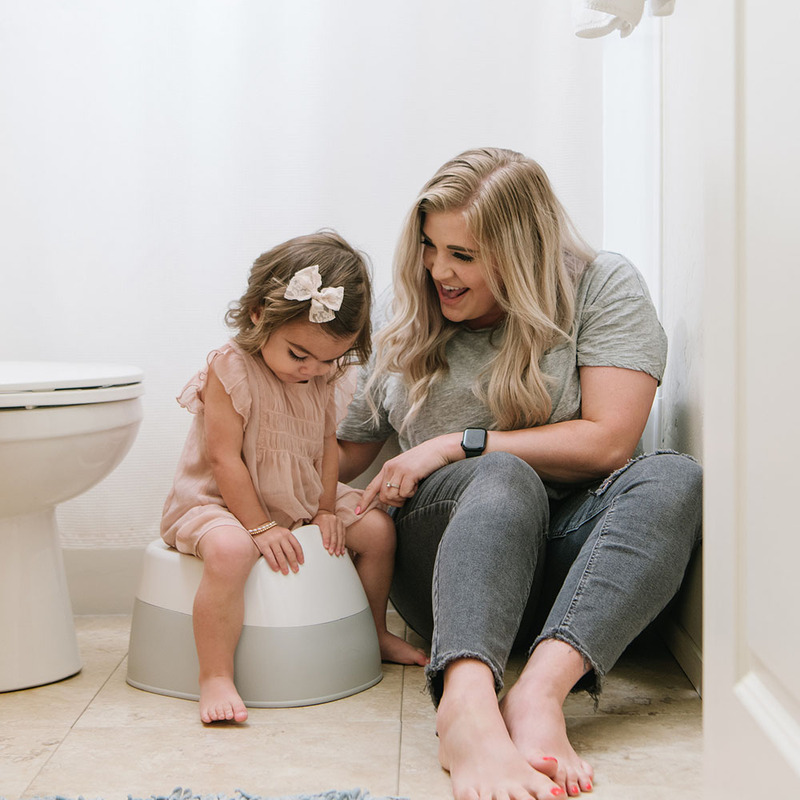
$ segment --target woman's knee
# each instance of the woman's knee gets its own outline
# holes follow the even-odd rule
[[[640,459],[642,468],[653,473],[663,491],[669,495],[683,502],[694,500],[700,501],[702,494],[702,487],[703,473],[701,465],[690,456],[672,452],[658,452],[646,456]]]
[[[533,468],[519,457],[506,452],[491,452],[485,454],[476,460],[476,469],[472,483],[492,497],[502,497],[509,496],[522,497],[531,502],[547,501],[547,497],[543,482]]]
[[[488,515],[490,524],[517,528],[545,530],[549,516],[549,501],[543,482],[534,469],[519,457],[504,452],[494,452],[482,455],[474,466],[475,470],[466,493],[461,496],[458,503],[459,513],[484,519]]]
[[[632,491],[631,498],[636,502],[641,514],[652,520],[658,520],[660,525],[668,525],[675,538],[682,531],[693,546],[699,541],[701,535],[702,517],[702,487],[703,471],[699,463],[689,456],[671,452],[656,452],[642,457],[632,462],[627,469],[623,468],[623,473],[629,470],[630,474],[623,477],[619,490],[621,495]]]

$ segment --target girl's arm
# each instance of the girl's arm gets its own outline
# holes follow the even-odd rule
[[[338,447],[335,434],[325,437],[324,444],[321,475],[323,487],[323,491],[319,501],[319,508],[333,513],[335,506],[339,476],[339,458]]]
[[[206,448],[213,475],[226,506],[247,530],[252,530],[268,521],[268,512],[262,506],[242,456],[242,447],[244,435],[243,420],[235,410],[232,401],[215,372],[212,363],[209,367],[207,384],[204,396]],[[273,570],[286,574],[290,571],[297,572],[304,559],[302,547],[289,529],[277,526],[253,537],[253,542]]]
[[[226,506],[237,518],[246,529],[253,529],[268,521],[268,515],[261,503],[242,457],[242,447],[244,434],[242,417],[235,411],[231,398],[216,374],[212,363],[208,369],[208,380],[204,395],[206,449],[212,472]]]
[[[343,555],[345,551],[345,537],[346,529],[344,523],[335,516],[335,508],[339,473],[338,458],[338,447],[335,434],[325,437],[324,443],[321,475],[323,490],[319,500],[319,510],[311,522],[318,525],[322,534],[323,545],[331,554]]]
[[[613,367],[580,367],[581,418],[532,428],[513,431],[489,431],[485,452],[504,451],[517,455],[531,465],[544,480],[567,483],[577,483],[602,478],[626,463],[633,454],[646,424],[657,386],[657,380],[644,372]],[[465,457],[460,445],[461,431],[436,437],[389,460],[365,490],[362,507],[367,507],[375,495],[388,504],[398,506],[415,493],[418,482],[440,467]],[[386,483],[400,484],[400,490],[387,492]]]

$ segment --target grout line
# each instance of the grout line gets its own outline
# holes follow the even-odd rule
[[[407,668],[404,664],[402,667],[400,693],[399,722],[398,753],[398,760],[396,774],[395,792],[399,797],[400,793],[403,760],[404,722],[404,706],[405,694],[406,672]],[[408,626],[404,623],[404,640],[408,642]]]
[[[21,797],[23,797],[30,791],[32,786],[37,780],[43,771],[60,750],[75,727],[75,726],[85,714],[102,690],[109,682],[127,657],[127,649],[119,661],[112,666],[106,678],[87,701],[82,709],[68,726],[63,736],[61,736],[56,747],[55,746],[48,756],[41,764],[36,772],[24,788]]]
[[[86,713],[102,691],[109,683],[118,669],[122,666],[128,655],[128,651],[126,650],[118,661],[109,672],[106,678],[100,685],[89,701],[73,723],[71,730],[77,724]]]

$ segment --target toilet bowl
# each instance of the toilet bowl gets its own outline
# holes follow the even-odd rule
[[[244,622],[234,659],[234,681],[246,707],[287,707],[317,704],[349,696],[375,685],[382,677],[380,651],[374,621],[361,583],[349,556],[333,557],[324,549],[318,526],[309,524],[293,531],[304,552],[304,563],[296,574],[273,572],[262,557],[255,564],[245,585]],[[128,659],[127,683],[139,689],[185,699],[199,699],[198,666],[192,623],[193,600],[203,574],[203,562],[194,556],[184,555],[157,539],[145,551],[141,580],[134,604]]]
[[[108,475],[121,461],[133,443],[142,417],[140,396],[143,392],[141,371],[134,367],[103,364],[1,361],[0,366],[0,644],[0,691],[11,691],[58,681],[79,672],[81,667],[55,515],[57,504],[83,493]]]

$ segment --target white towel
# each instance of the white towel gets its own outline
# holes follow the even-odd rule
[[[641,20],[644,8],[645,0],[576,0],[574,7],[574,18],[576,35],[583,38],[594,38],[603,36],[618,30],[622,38],[629,36]],[[667,16],[674,11],[675,0],[650,0],[650,13],[656,16]]]

